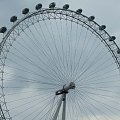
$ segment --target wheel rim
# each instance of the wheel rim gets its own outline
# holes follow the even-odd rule
[[[66,115],[66,119],[80,118],[84,120],[93,119],[115,119],[119,117],[119,86],[119,60],[117,52],[117,46],[114,41],[109,41],[110,35],[105,31],[100,31],[97,23],[92,21],[88,21],[88,17],[81,15],[75,14],[77,13],[73,11],[56,8],[54,9],[45,9],[31,13],[27,15],[22,19],[17,22],[9,31],[5,36],[1,44],[2,48],[1,55],[1,90],[2,96],[1,100],[3,103],[2,107],[6,118],[9,119],[13,118],[13,120],[18,119],[18,118],[22,120],[27,119],[48,119],[52,118],[54,112],[57,108],[57,106],[60,96],[55,96],[55,92],[66,84],[70,82],[75,82],[76,86],[75,90],[71,91],[70,92],[67,97]],[[60,109],[58,119],[61,119],[61,115],[62,109]]]

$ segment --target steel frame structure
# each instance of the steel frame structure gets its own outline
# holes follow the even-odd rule
[[[0,106],[0,120],[6,120],[6,119],[3,112],[1,105]]]
[[[1,43],[0,44],[0,65],[1,69],[0,71],[1,85],[2,91],[0,91],[0,99],[1,97],[0,104],[1,104],[0,109],[0,120],[9,120],[11,119],[7,107],[5,100],[3,81],[4,81],[3,78],[4,72],[5,60],[9,51],[9,50],[13,43],[20,34],[26,29],[37,22],[43,21],[47,19],[62,19],[74,22],[81,25],[89,30],[98,37],[100,38],[101,42],[105,45],[115,61],[115,62],[118,67],[119,70],[120,66],[120,56],[118,53],[119,48],[116,43],[115,41],[109,41],[109,40],[111,36],[105,31],[107,30],[101,30],[98,28],[102,25],[100,25],[94,21],[89,21],[88,17],[82,14],[77,14],[76,11],[71,10],[67,9],[59,8],[54,7],[56,8],[43,8],[39,10],[34,12],[30,12],[21,19],[15,22],[12,27],[8,30],[8,32],[3,35],[3,39]],[[56,112],[53,118],[53,120],[56,120],[59,112],[60,107],[63,100],[63,116],[62,120],[65,120],[65,114],[66,98],[66,94],[63,94],[61,98]],[[62,99],[65,98],[64,100]],[[26,24],[27,22],[27,26]]]

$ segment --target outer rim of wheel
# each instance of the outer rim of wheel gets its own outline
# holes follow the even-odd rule
[[[51,9],[47,8],[42,8],[44,9],[41,9],[37,11],[29,13],[24,17],[16,22],[11,28],[5,35],[5,36],[0,44],[1,49],[0,54],[2,51],[2,49],[7,39],[17,26],[22,22],[28,18],[30,18],[34,16],[42,14],[46,14],[53,13],[57,15],[58,14],[65,15],[75,19],[76,21],[73,22],[78,22],[78,21],[85,24],[87,26],[97,34],[95,35],[98,35],[99,36],[101,40],[110,51],[112,55],[112,56],[115,60],[116,63],[119,68],[120,66],[120,62],[119,57],[120,57],[117,53],[117,51],[119,48],[115,41],[110,41],[109,43],[109,38],[111,37],[106,30],[102,30],[102,31],[98,29],[100,26],[97,22],[93,21],[89,21],[87,16],[86,16],[82,14],[77,14],[75,11],[71,10],[68,9],[68,10],[63,9],[59,8],[55,8]],[[62,17],[61,19],[63,19]]]
[[[75,11],[67,9],[67,10],[60,8],[51,8],[53,9],[48,8],[44,8],[42,9],[41,9],[37,11],[29,13],[26,15],[21,19],[16,22],[4,36],[4,37],[1,43],[0,44],[1,64],[0,63],[1,67],[1,72],[0,70],[1,77],[1,81],[2,87],[1,85],[2,93],[1,98],[4,100],[1,100],[3,104],[1,105],[3,108],[4,114],[8,114],[9,118],[7,119],[11,119],[7,107],[5,100],[4,93],[3,78],[5,62],[5,58],[3,57],[7,57],[4,54],[4,52],[8,52],[10,51],[5,51],[9,49],[14,40],[12,42],[8,42],[9,45],[7,46],[5,45],[7,41],[8,38],[11,34],[16,28],[18,26],[25,20],[27,19],[41,14],[42,15],[48,14],[46,15],[52,14],[59,15],[57,14],[61,15],[61,18],[59,17],[58,19],[66,19],[63,17],[62,16],[67,16],[73,19],[68,19],[69,21],[74,20],[73,22],[75,22],[79,24],[81,23],[84,24],[84,27],[89,27],[91,32],[94,32],[95,35],[99,37],[100,41],[105,45],[111,54],[119,70],[120,68],[120,56],[117,52],[117,51],[119,48],[116,43],[115,41],[109,41],[110,36],[111,37],[106,31],[107,30],[99,30],[100,25],[94,21],[89,21],[87,16],[86,16],[82,14],[77,14]],[[50,18],[46,17],[46,19],[56,19],[58,18],[51,17],[50,15]],[[20,34],[22,32],[22,28],[21,30]],[[16,33],[16,37],[17,35],[19,33]],[[36,22],[38,21],[34,21],[32,22]],[[3,47],[5,46],[6,48]],[[24,29],[26,29],[25,27]],[[2,54],[3,52],[3,56]]]

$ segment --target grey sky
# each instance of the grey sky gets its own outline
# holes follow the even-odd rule
[[[75,66],[75,74],[78,79],[78,84],[76,91],[76,96],[73,91],[68,97],[68,99],[72,99],[68,103],[70,106],[74,99],[77,105],[77,100],[81,99],[85,104],[81,104],[83,108],[79,109],[79,106],[73,106],[82,111],[81,116],[85,117],[85,115],[92,115],[92,112],[89,111],[93,107],[93,109],[98,118],[105,120],[105,117],[101,114],[104,114],[92,106],[92,104],[96,105],[100,109],[107,115],[110,111],[107,114],[107,109],[96,101],[92,100],[93,97],[96,100],[104,102],[106,104],[110,104],[118,109],[120,108],[120,104],[117,104],[117,102],[120,103],[120,98],[116,98],[119,97],[119,89],[115,86],[119,85],[119,77],[116,68],[117,68],[111,56],[105,48],[105,51],[103,45],[100,41],[97,43],[96,35],[91,37],[90,33],[87,34],[86,29],[83,29],[83,33],[82,37],[79,34],[81,28],[77,28],[77,24],[73,24],[72,32],[73,32],[71,36],[71,24],[66,25],[64,21],[62,24],[63,28],[61,30],[60,22],[57,23],[59,27],[58,28],[60,32],[64,39],[69,40],[64,44],[63,48],[63,52],[61,48],[62,44],[61,39],[58,39],[59,33],[53,34],[51,28],[51,22],[46,22],[48,29],[46,27],[44,22],[40,24],[42,26],[39,32],[42,33],[42,28],[45,33],[41,35],[42,37],[37,33],[34,25],[27,29],[26,32],[30,35],[28,36],[23,32],[21,36],[17,40],[14,44],[9,53],[8,58],[6,61],[6,65],[5,72],[9,74],[3,77],[10,82],[4,82],[5,89],[7,94],[6,96],[9,108],[13,108],[12,115],[17,113],[19,114],[22,109],[28,109],[28,107],[19,107],[27,101],[18,102],[22,99],[20,98],[29,97],[35,94],[38,98],[39,91],[34,91],[34,88],[44,87],[47,88],[47,85],[37,84],[41,80],[40,82],[49,82],[48,79],[36,76],[40,73],[43,75],[47,74],[38,67],[44,68],[48,72],[46,73],[51,73],[46,77],[53,76],[52,81],[57,77],[56,73],[63,79],[61,76],[65,73],[65,83],[74,78],[74,73],[73,78],[68,76],[72,73],[69,64],[74,63],[72,64],[77,66]],[[120,9],[120,0],[99,0],[101,1],[95,0],[54,0],[57,7],[62,7],[66,3],[70,4],[70,9],[75,10],[79,8],[83,8],[83,14],[88,16],[95,15],[95,21],[100,24],[104,24],[107,26],[106,31],[111,35],[115,35],[117,38],[116,42],[120,45],[120,23],[119,25],[120,17],[119,13]],[[53,0],[0,0],[0,26],[6,26],[9,30],[12,25],[10,22],[10,16],[16,15],[19,19],[23,17],[21,13],[23,8],[30,8],[30,11],[34,11],[35,4],[42,3],[46,9]],[[87,73],[79,80],[79,74],[81,74],[81,67],[83,71],[87,67],[93,63],[93,68]],[[36,112],[37,105],[35,100],[40,100],[33,97],[27,103],[31,102],[32,99],[34,101],[28,105],[35,106],[36,103],[36,108],[31,109],[31,111],[27,111],[29,116],[33,109]],[[78,63],[81,52],[84,48],[83,54],[84,53],[82,60],[80,62],[83,64],[76,64]],[[106,95],[111,96],[115,96],[110,99],[106,97],[100,97],[99,92]],[[76,46],[77,56],[75,60],[72,53],[74,53],[74,46]],[[53,20],[52,26],[55,32],[57,30],[57,26]],[[55,43],[53,37],[55,37],[57,41],[58,55],[55,47]],[[60,64],[60,68],[65,68],[60,71],[56,68],[55,64]],[[58,89],[57,83],[54,81],[54,86],[54,90]],[[43,37],[44,39],[44,34],[47,39],[48,45],[47,47],[45,40],[41,39]],[[29,85],[31,78],[38,80],[37,82],[33,81]],[[40,97],[44,96],[45,93],[47,97],[47,92],[42,92]],[[24,81],[25,77],[30,81],[20,82],[20,79]],[[89,109],[88,113],[84,113],[84,108]],[[28,92],[33,89],[32,93],[24,94],[27,90]],[[38,42],[35,41],[34,34],[38,38]],[[53,57],[48,47],[49,45],[54,56]],[[46,64],[43,64],[38,57],[39,56]],[[83,100],[78,94],[79,92],[82,93]],[[47,50],[47,57],[43,54],[42,49],[45,53]],[[111,90],[111,89],[112,84],[116,88],[112,88],[112,92],[107,92]],[[76,44],[79,37],[81,37],[81,41]],[[79,86],[83,85],[82,91],[80,91]],[[59,54],[61,56],[62,61],[59,62]],[[87,95],[88,101],[84,101],[85,95],[86,97]],[[105,78],[110,76],[114,75],[114,78]],[[34,70],[31,72],[36,72],[32,75],[30,70]],[[20,109],[14,109],[17,105]],[[108,72],[108,70],[112,70],[107,74],[103,73]],[[34,30],[32,35],[30,29]],[[97,92],[99,96],[94,97]],[[77,114],[79,117],[79,111],[73,115]],[[90,117],[87,117],[82,120],[86,120]],[[17,91],[15,91],[16,88],[22,92]],[[16,104],[14,104],[13,100],[16,100]],[[44,103],[39,105],[47,104],[46,102],[42,102]],[[14,92],[12,93],[16,95],[11,95],[10,92]],[[67,32],[66,31],[67,26],[69,28]],[[9,88],[15,88],[9,90],[6,86]],[[51,88],[51,94],[54,94]],[[71,48],[70,52],[68,47],[72,47]],[[33,61],[31,65],[31,62],[28,58]],[[117,112],[112,109],[118,115],[118,110]],[[2,39],[2,35],[0,35],[0,39]],[[59,87],[63,86],[63,82]],[[89,92],[93,92],[92,96]],[[71,109],[71,113],[75,111]],[[113,67],[116,70],[116,71],[113,71]],[[96,75],[93,73],[97,71]],[[94,77],[99,76],[98,79]],[[103,92],[99,90],[102,88]],[[24,113],[23,119],[26,115]],[[114,115],[111,114],[112,119]],[[35,26],[38,27],[39,23]],[[22,86],[22,89],[18,88]],[[39,43],[38,46],[35,44]],[[66,52],[69,51],[69,53],[70,55]],[[40,111],[39,107],[37,110]],[[86,34],[88,35],[86,39]],[[77,38],[75,42],[75,37]],[[41,47],[43,45],[44,49]],[[68,59],[71,57],[73,59]],[[22,77],[17,77],[21,75]],[[83,80],[81,84],[81,79]],[[114,84],[114,79],[116,81]],[[69,115],[68,119],[71,117]],[[65,55],[62,54],[65,52]],[[76,71],[79,71],[78,74]],[[76,29],[78,30],[76,33]],[[91,39],[91,43],[89,42]],[[62,66],[62,62],[63,62],[63,66]],[[85,66],[82,68],[81,66]],[[73,38],[71,41],[72,36]],[[19,94],[15,93],[18,92]],[[35,63],[35,65],[32,64]],[[86,92],[83,91],[86,90]]]

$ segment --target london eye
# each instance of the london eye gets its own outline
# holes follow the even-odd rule
[[[95,16],[88,16],[84,15],[82,9],[73,10],[69,9],[69,4],[65,4],[62,8],[57,8],[55,2],[49,4],[49,8],[43,8],[42,4],[40,3],[35,6],[35,11],[31,12],[28,7],[22,10],[23,18],[20,19],[16,16],[12,16],[9,21],[13,23],[11,28],[3,27],[0,28],[0,32],[3,36],[2,41],[0,44],[0,116],[0,120],[102,120],[119,120],[120,118],[120,55],[120,50],[115,41],[116,37],[109,34],[106,30],[106,26],[98,24],[95,20]]]

